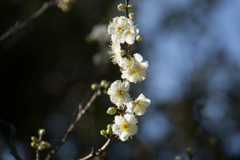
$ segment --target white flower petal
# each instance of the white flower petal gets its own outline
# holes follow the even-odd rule
[[[129,137],[129,133],[125,131],[123,131],[119,136],[119,137],[122,141],[126,141]]]
[[[132,124],[136,124],[137,123],[137,119],[135,118],[133,114],[125,114],[124,117],[128,122],[128,123]]]
[[[112,131],[117,135],[121,134],[121,129],[119,125],[114,124],[112,127]]]
[[[143,60],[143,57],[138,53],[136,53],[133,55],[136,61],[137,60],[140,64]]]

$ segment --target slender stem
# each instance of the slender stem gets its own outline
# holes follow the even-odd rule
[[[111,135],[103,146],[99,149],[97,150],[99,151],[94,152],[94,148],[92,148],[91,153],[88,155],[78,160],[88,160],[94,157],[94,156],[98,156],[102,154],[111,143],[112,141],[115,137],[114,135]]]
[[[40,155],[39,157],[39,151],[40,150],[36,149],[36,160],[39,160]]]
[[[56,6],[58,4],[59,0],[52,0],[48,2],[45,2],[41,8],[28,18],[21,22],[22,23],[16,22],[15,25],[10,28],[10,29],[0,36],[0,42],[12,36],[17,33],[25,27],[32,21],[39,17],[40,16],[49,8],[53,6]]]
[[[129,0],[125,0],[126,12],[125,13],[127,18],[129,18],[128,14],[128,10],[127,6],[129,5]]]
[[[82,106],[83,105],[79,104],[79,111],[77,116],[73,123],[71,124],[62,138],[57,144],[48,154],[45,159],[45,160],[49,160],[58,150],[66,141],[70,134],[79,122],[82,116],[87,112],[91,105],[96,99],[97,97],[101,95],[101,93],[100,86],[97,91],[95,91],[88,103],[87,103],[83,109],[82,110]]]
[[[1,119],[0,120],[0,124],[2,124],[6,126],[10,129],[9,138],[9,142],[8,140],[10,150],[11,150],[12,155],[13,155],[16,160],[22,160],[22,158],[18,155],[16,147],[14,142],[16,131],[15,127],[13,127],[15,126]]]

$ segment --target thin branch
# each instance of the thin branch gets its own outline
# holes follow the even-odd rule
[[[11,124],[1,119],[0,118],[0,123],[6,126],[10,129],[9,139],[8,144],[9,142],[9,147],[13,156],[14,156],[16,160],[22,160],[22,158],[18,155],[16,147],[14,142],[16,131],[16,130],[14,126],[14,125]]]
[[[77,116],[74,122],[71,124],[62,138],[57,144],[48,154],[45,159],[45,160],[49,160],[58,150],[66,141],[69,136],[69,135],[73,130],[79,122],[81,118],[88,110],[92,104],[96,99],[97,97],[101,95],[101,91],[100,88],[96,91],[95,91],[88,103],[87,103],[83,109],[82,110],[82,106],[83,105],[79,104],[79,111]]]
[[[53,6],[56,6],[58,4],[59,0],[52,0],[48,2],[45,2],[41,8],[36,12],[28,18],[26,19],[22,22],[21,23],[17,22],[16,22],[14,26],[10,28],[10,29],[0,36],[0,42],[12,36],[17,33],[25,27],[32,21],[39,17],[40,16],[49,8]]]
[[[92,148],[91,153],[88,155],[78,160],[88,160],[94,157],[94,156],[98,156],[102,154],[111,143],[112,141],[115,137],[115,135],[111,135],[103,146],[99,149],[98,150],[97,152],[94,152],[94,148]]]
[[[129,4],[129,0],[125,0],[126,12],[125,13],[127,18],[129,18],[128,13],[128,7],[127,7]]]

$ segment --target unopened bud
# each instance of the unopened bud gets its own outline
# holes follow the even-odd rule
[[[51,146],[50,143],[49,143],[45,141],[41,141],[40,144],[41,146],[42,144],[45,148],[49,148]]]
[[[39,129],[39,133],[38,131],[39,135],[43,136],[44,135],[45,135],[46,132],[45,129]]]
[[[106,130],[107,134],[111,134],[112,130],[113,129],[108,129]]]
[[[127,53],[126,52],[123,48],[120,52],[120,55],[123,56]]]
[[[106,82],[106,80],[102,80],[100,83],[101,87],[105,87],[104,86]]]
[[[102,136],[106,136],[107,135],[107,131],[105,130],[101,130],[100,133]]]
[[[38,148],[38,150],[42,151],[42,150],[46,149],[43,145],[39,145]]]
[[[35,142],[31,142],[31,146],[34,148],[38,148],[38,144]]]
[[[120,3],[117,7],[119,11],[124,11],[126,7],[125,4]]]
[[[127,7],[129,11],[132,11],[134,7],[132,6],[134,5],[128,5]]]
[[[186,149],[186,151],[190,156],[192,153],[192,149],[190,147]]]
[[[110,84],[110,82],[106,82],[104,85],[104,88],[107,89],[109,88]]]
[[[91,85],[91,89],[94,91],[96,91],[98,88],[98,84],[96,83],[94,83]]]
[[[134,19],[136,17],[135,13],[131,12],[132,13],[128,13],[130,14],[128,15],[130,19]]]
[[[123,106],[119,106],[118,109],[120,110],[124,110],[124,107]]]
[[[108,126],[107,124],[107,129],[112,129],[112,126],[114,125],[110,124]]]
[[[176,156],[174,160],[182,160],[180,156]]]
[[[106,89],[102,91],[104,92],[102,93],[107,94],[108,90]]]
[[[33,142],[37,142],[39,140],[34,136],[32,136],[31,139]]]
[[[142,36],[138,35],[136,38],[137,41],[143,41],[143,40]]]
[[[117,112],[116,111],[115,107],[109,107],[107,111],[107,114],[112,115],[113,115]]]

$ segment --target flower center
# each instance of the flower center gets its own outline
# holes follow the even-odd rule
[[[138,72],[137,69],[135,69],[131,71],[132,74],[136,74]]]
[[[123,90],[119,90],[119,95],[122,95],[123,94]]]
[[[120,28],[119,26],[117,29],[117,32],[121,32],[122,30],[121,26]]]
[[[135,100],[135,107],[137,107],[138,109],[139,105],[139,100]]]
[[[123,129],[128,129],[128,125],[125,123],[123,123],[122,126]]]

